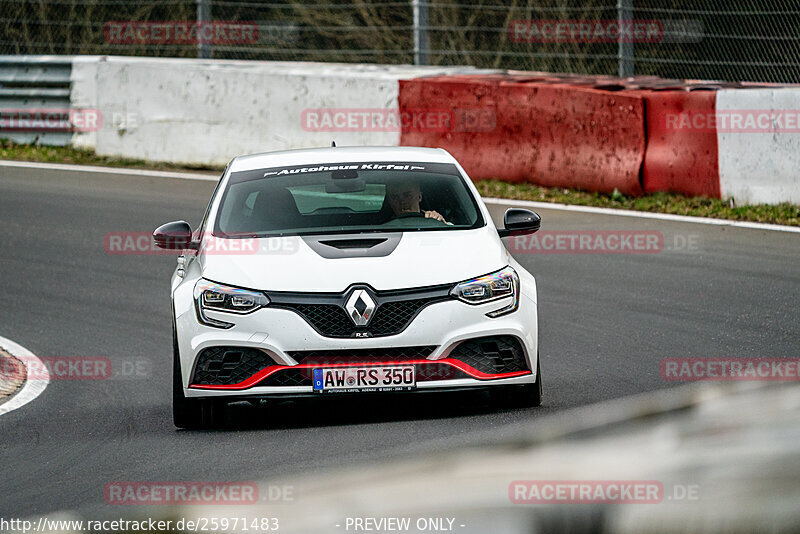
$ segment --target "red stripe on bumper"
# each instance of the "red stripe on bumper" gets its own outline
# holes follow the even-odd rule
[[[452,366],[478,380],[488,380],[517,377],[532,374],[529,370],[495,374],[484,373],[458,360],[447,358],[439,360],[429,360],[425,359],[419,360],[376,362],[329,364],[302,364],[291,366],[275,365],[266,367],[240,383],[227,385],[213,385],[193,384],[188,387],[193,389],[228,390],[244,390],[252,387],[264,379],[275,373],[283,370],[344,367],[384,366],[407,365],[419,365],[444,364]]]

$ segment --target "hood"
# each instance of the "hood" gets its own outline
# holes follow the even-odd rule
[[[234,241],[241,241],[241,251],[207,250],[199,256],[204,278],[220,283],[261,290],[316,292],[341,292],[354,283],[367,284],[378,291],[454,283],[493,272],[509,264],[509,255],[494,229],[489,225],[479,229],[430,232],[408,232],[400,234],[395,248],[381,256],[325,257],[308,244],[309,239],[295,236],[240,240],[223,240],[227,246]],[[371,234],[360,234],[356,236],[325,236],[333,239],[369,238]],[[338,256],[348,256],[346,250]]]

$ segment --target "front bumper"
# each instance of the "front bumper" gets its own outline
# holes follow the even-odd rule
[[[418,377],[426,378],[439,373],[431,380],[417,378],[417,390],[431,391],[530,383],[536,381],[537,335],[537,304],[523,292],[516,312],[491,320],[485,314],[508,304],[503,300],[476,306],[453,300],[433,303],[422,309],[404,330],[396,335],[370,338],[333,338],[323,336],[300,315],[292,310],[265,307],[249,315],[237,316],[216,312],[206,312],[210,318],[236,323],[227,331],[200,324],[192,307],[183,307],[186,311],[176,319],[176,324],[184,393],[188,397],[261,397],[314,394],[312,383],[302,381],[314,367],[384,365],[416,365]],[[220,384],[209,378],[199,379],[198,361],[202,354],[219,347],[254,349],[265,356],[251,362],[247,371],[228,383]],[[518,341],[521,362],[510,372],[498,372],[489,365],[483,365],[474,353],[468,359],[458,348],[463,343],[476,338],[511,339]],[[395,359],[390,356],[399,348],[424,349]],[[276,384],[274,378],[291,374],[295,376]],[[297,355],[309,354],[323,355],[309,360]]]

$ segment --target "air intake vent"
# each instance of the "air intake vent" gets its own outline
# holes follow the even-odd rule
[[[451,351],[448,357],[459,360],[484,373],[493,374],[516,372],[528,370],[523,348],[519,340],[512,336],[487,336],[489,337],[474,338],[462,342]]]
[[[368,249],[383,243],[387,241],[387,238],[365,238],[361,239],[345,239],[320,241],[321,244],[342,250],[347,249]]]
[[[245,380],[264,368],[275,364],[274,360],[267,354],[259,350],[245,347],[211,347],[202,351],[196,361],[192,384],[203,385],[223,385],[236,384]]]
[[[385,257],[392,253],[401,241],[402,233],[396,232],[392,233],[372,233],[367,236],[360,234],[352,234],[342,235],[336,238],[328,236],[323,237],[307,236],[302,237],[303,241],[313,250],[322,257],[331,259],[357,257]]]

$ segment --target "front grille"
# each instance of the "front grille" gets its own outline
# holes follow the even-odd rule
[[[301,364],[311,365],[339,363],[364,363],[386,361],[398,361],[424,359],[431,355],[437,346],[418,346],[414,347],[401,347],[366,349],[295,351],[286,353]]]
[[[211,347],[202,351],[196,361],[192,384],[201,385],[228,385],[240,383],[265,368],[276,363],[271,357],[262,351],[250,348],[236,347]]]
[[[303,317],[321,334],[328,337],[350,337],[356,330],[354,325],[343,308],[338,305],[332,304],[283,304],[282,307],[294,310]]]
[[[493,374],[515,372],[528,370],[522,345],[516,337],[510,336],[488,336],[465,341],[456,346],[447,357],[459,360],[484,373]]]
[[[378,337],[395,335],[403,331],[422,309],[434,303],[449,300],[450,285],[429,287],[409,290],[377,292],[366,286],[356,285],[341,293],[300,293],[268,292],[272,307],[290,310],[300,315],[322,336],[336,338],[357,337],[359,334],[364,337]],[[376,303],[369,325],[364,326],[356,326],[345,309],[348,296],[358,289],[365,289]]]
[[[299,386],[312,386],[311,370],[287,368],[278,371],[272,374],[257,384],[258,387],[276,387]]]
[[[194,385],[229,385],[241,383],[264,369],[277,364],[268,354],[256,349],[240,347],[210,347],[201,352],[197,359],[192,380]],[[489,374],[509,373],[528,370],[521,342],[514,336],[491,336],[467,340],[457,345],[447,358],[459,360],[479,371]],[[425,359],[435,351],[436,346],[414,346],[367,349],[293,351],[286,353],[301,365],[314,366],[384,362],[399,362]],[[297,369],[288,367],[274,373],[260,382],[257,386],[311,386],[313,368]],[[449,365],[433,361],[425,364],[415,364],[417,382],[462,378],[469,378],[469,375]]]
[[[448,364],[438,363],[434,363],[416,366],[416,378],[417,382],[457,379],[458,378],[471,378],[469,375],[453,366]]]
[[[416,314],[429,304],[441,299],[432,299],[420,299],[400,301],[391,301],[383,304],[377,308],[368,329],[374,335],[380,336],[393,334],[402,331]]]

